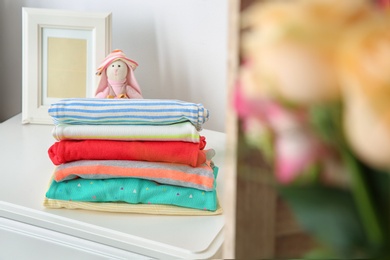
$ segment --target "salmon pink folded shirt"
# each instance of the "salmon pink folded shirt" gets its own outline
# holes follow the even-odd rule
[[[59,165],[68,162],[82,160],[131,160],[146,161],[167,162],[183,164],[189,165],[195,167],[200,165],[206,162],[206,151],[203,150],[206,145],[205,137],[201,137],[199,143],[175,141],[124,141],[102,140],[63,140],[55,143],[49,148],[48,153],[50,158],[55,165]]]

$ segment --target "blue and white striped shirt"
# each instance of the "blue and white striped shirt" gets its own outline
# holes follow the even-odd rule
[[[190,121],[198,130],[202,130],[202,124],[208,120],[209,116],[209,111],[201,104],[197,104],[178,100],[158,99],[108,99],[86,98],[73,98],[69,99],[64,99],[51,105],[48,111],[49,115],[53,118],[55,124],[63,124],[116,125],[137,125],[141,124],[148,125],[163,125],[172,124],[180,122]]]

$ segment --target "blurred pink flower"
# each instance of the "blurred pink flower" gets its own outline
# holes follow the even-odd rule
[[[308,126],[306,115],[306,111],[299,109],[287,109],[280,104],[270,99],[253,99],[246,97],[242,90],[239,82],[236,89],[235,100],[235,106],[238,113],[244,124],[244,131],[249,131],[248,126],[253,125],[251,121],[256,120],[271,132],[273,137],[274,156],[273,160],[274,164],[275,175],[278,181],[283,184],[289,184],[307,172],[308,169],[320,162],[320,160],[325,154],[325,147],[315,135]]]
[[[389,8],[390,6],[390,0],[379,0],[377,1],[382,8]]]

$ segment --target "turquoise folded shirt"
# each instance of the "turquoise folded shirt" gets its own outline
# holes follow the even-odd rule
[[[53,180],[45,196],[50,199],[75,201],[94,202],[125,202],[133,204],[139,203],[146,204],[155,204],[172,205],[190,208],[213,211],[217,210],[217,196],[215,187],[212,191],[204,191],[196,189],[170,185],[162,185],[156,182],[152,181],[134,178],[115,178],[111,179],[78,179],[61,182],[57,182]],[[218,167],[214,167],[214,172],[215,178],[217,177]]]

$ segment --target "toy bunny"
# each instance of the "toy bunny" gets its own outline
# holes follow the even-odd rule
[[[136,62],[126,57],[122,51],[117,49],[111,52],[105,59],[97,70],[96,74],[101,76],[101,78],[97,89],[95,95],[96,98],[120,98],[143,99],[140,88],[134,76],[133,72],[138,65]]]

